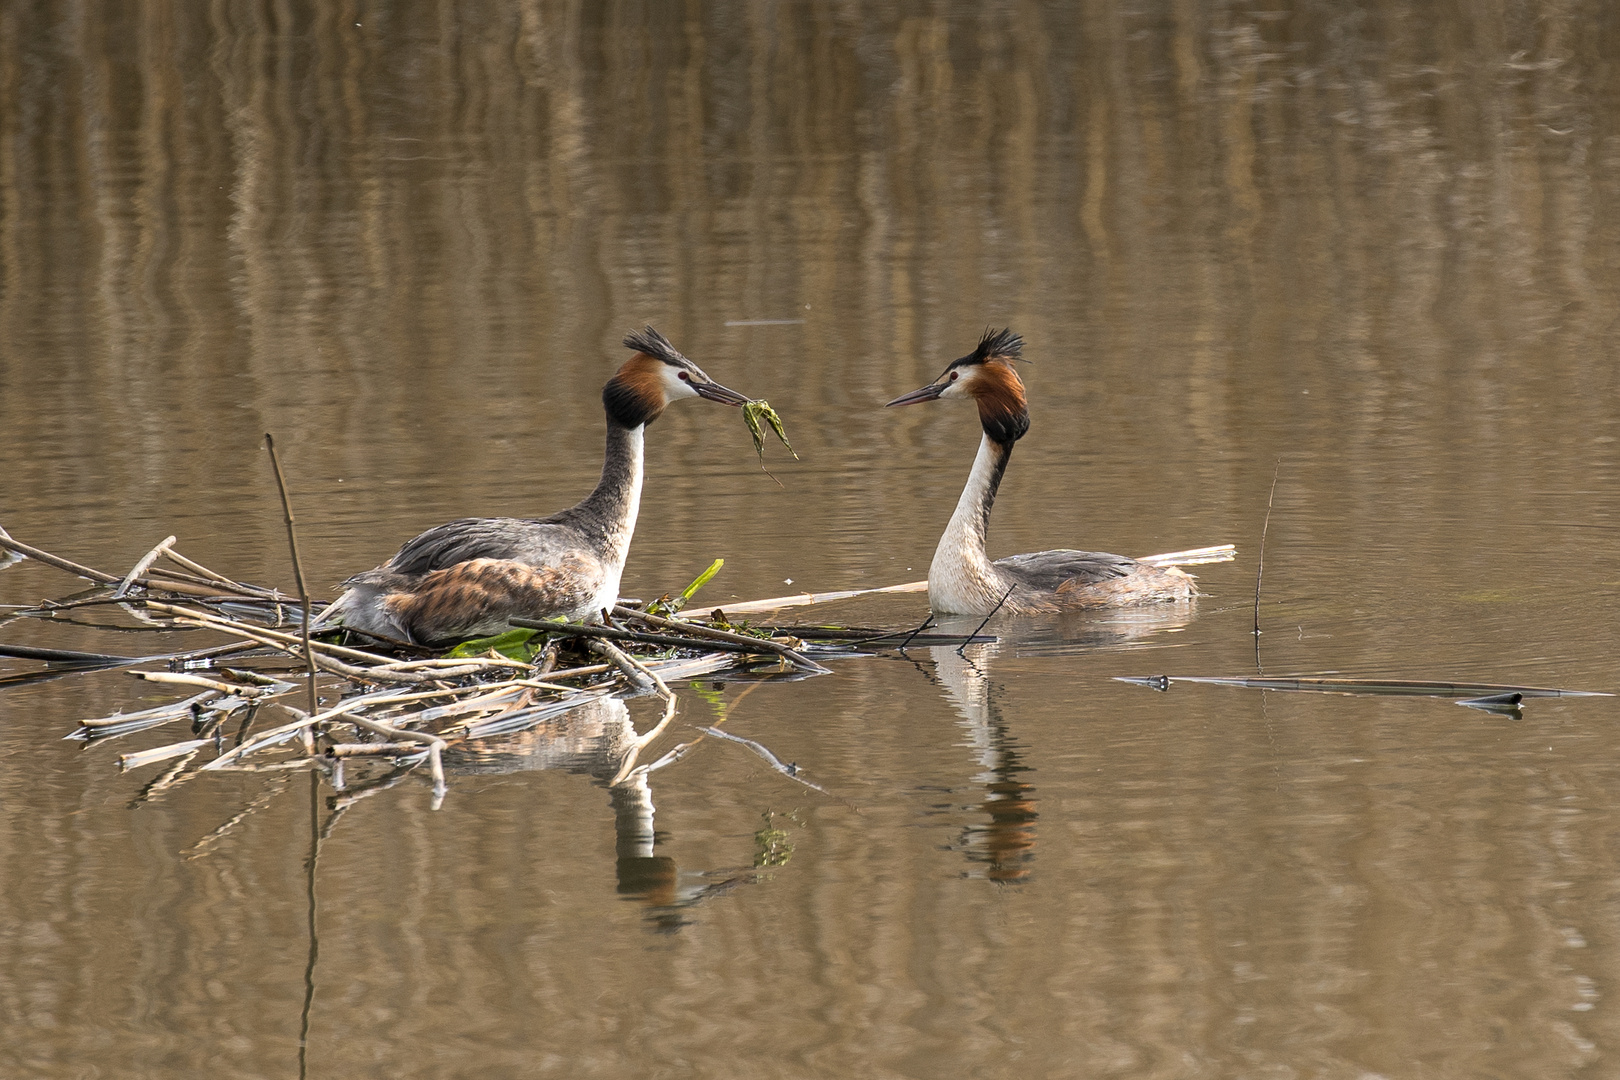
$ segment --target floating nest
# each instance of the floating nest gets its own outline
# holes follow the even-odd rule
[[[609,701],[654,694],[665,703],[658,722],[641,734],[625,721],[589,771],[610,788],[645,782],[645,775],[677,762],[706,737],[746,746],[780,773],[822,790],[761,744],[710,725],[694,727],[694,737],[653,756],[646,752],[669,728],[678,703],[668,684],[702,677],[755,680],[804,678],[828,672],[821,661],[881,649],[995,640],[989,637],[930,634],[925,626],[908,630],[822,626],[751,626],[717,609],[701,619],[681,615],[686,603],[721,568],[718,560],[679,594],[617,605],[595,626],[526,620],[504,635],[438,650],[341,631],[307,631],[320,608],[278,590],[232,579],[178,553],[170,536],[119,577],[17,541],[0,528],[0,550],[51,565],[93,582],[91,589],[9,611],[4,620],[75,620],[87,609],[115,607],[154,629],[200,631],[217,640],[197,649],[143,657],[0,644],[0,656],[43,662],[43,667],[0,676],[0,685],[120,667],[145,682],[166,685],[182,696],[164,705],[84,720],[65,737],[96,744],[166,725],[186,726],[185,739],[119,756],[123,770],[167,765],[142,793],[143,799],[207,772],[320,769],[339,793],[354,794],[426,771],[437,808],[448,790],[447,775],[508,753],[498,741],[555,729],[559,718]]]

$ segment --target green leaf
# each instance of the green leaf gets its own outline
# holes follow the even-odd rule
[[[692,597],[705,585],[716,576],[724,564],[724,558],[715,560],[675,598],[671,598],[666,595],[648,605],[646,609],[649,614],[660,615],[671,615],[679,612]]]
[[[710,566],[689,584],[680,595],[680,600],[683,605],[688,601],[705,585],[715,577],[724,565],[724,558],[718,558],[713,561]]]
[[[453,659],[474,658],[493,650],[505,657],[522,662],[532,661],[535,650],[529,645],[530,639],[541,632],[532,628],[513,628],[499,635],[462,642],[445,654],[446,658]]]

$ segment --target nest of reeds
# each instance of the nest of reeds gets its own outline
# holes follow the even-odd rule
[[[114,607],[155,628],[197,632],[214,640],[194,649],[143,657],[0,645],[0,656],[41,661],[44,667],[4,677],[12,682],[114,668],[174,689],[177,699],[162,705],[85,720],[65,737],[96,744],[166,725],[184,728],[187,738],[119,757],[122,769],[167,765],[142,794],[147,797],[205,772],[319,769],[339,792],[354,793],[424,773],[431,778],[435,807],[446,794],[446,755],[491,748],[596,702],[655,694],[665,705],[650,730],[622,734],[591,771],[608,786],[628,784],[682,759],[696,743],[711,736],[746,746],[777,770],[811,787],[816,786],[762,745],[708,725],[654,757],[646,752],[668,729],[677,709],[670,682],[700,678],[795,679],[828,672],[820,661],[878,648],[975,640],[909,631],[820,626],[750,626],[716,610],[701,619],[682,615],[684,607],[721,567],[719,559],[681,592],[616,606],[596,625],[517,621],[510,633],[441,650],[365,639],[346,631],[307,632],[318,606],[269,587],[235,580],[180,554],[169,536],[120,577],[17,541],[0,528],[0,550],[46,563],[93,582],[89,590],[11,611],[7,619],[79,620],[88,609]]]

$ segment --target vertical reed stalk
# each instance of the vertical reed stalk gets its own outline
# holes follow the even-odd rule
[[[301,637],[307,675],[307,713],[312,716],[318,713],[316,686],[317,670],[310,638],[310,601],[296,537],[295,520],[282,469],[275,449],[273,435],[266,433],[265,442],[277,483],[284,512],[284,516],[301,607]],[[313,736],[306,729],[305,742],[307,749],[313,750]]]
[[[1263,573],[1265,546],[1277,481],[1280,470],[1280,457],[1274,467],[1273,481],[1268,496],[1268,502],[1259,547],[1254,603],[1254,621],[1253,632],[1255,640],[1256,659],[1257,669],[1259,666],[1259,638],[1262,633],[1260,623],[1261,584]]]

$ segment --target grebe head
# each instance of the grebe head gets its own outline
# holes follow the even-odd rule
[[[907,405],[943,398],[971,398],[977,403],[983,430],[993,440],[1009,447],[1028,431],[1029,421],[1024,387],[1013,363],[1022,356],[1023,338],[1009,329],[987,330],[973,352],[952,362],[935,381],[887,403],[888,407]]]
[[[675,350],[671,343],[651,326],[625,337],[623,344],[637,354],[625,362],[603,389],[603,401],[607,412],[618,423],[631,428],[653,422],[671,401],[685,397],[698,396],[724,404],[739,406],[750,400],[713,380],[694,363]]]

